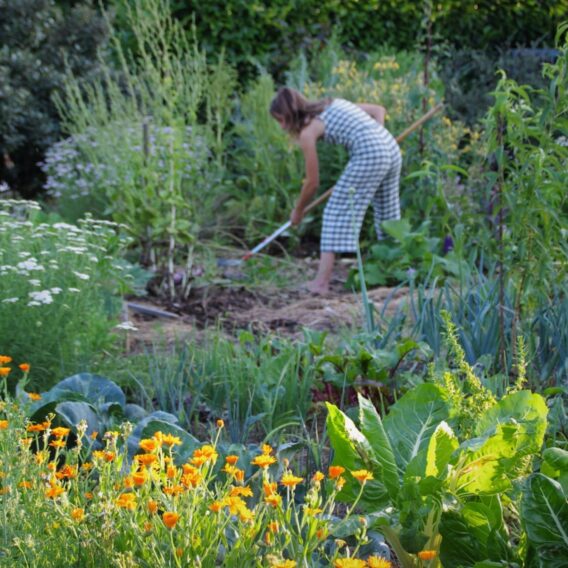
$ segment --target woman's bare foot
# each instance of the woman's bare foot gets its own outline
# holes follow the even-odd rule
[[[323,283],[317,280],[308,281],[305,285],[305,288],[312,293],[318,295],[325,295],[329,294],[329,283]]]

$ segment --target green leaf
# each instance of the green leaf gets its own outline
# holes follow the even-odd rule
[[[530,543],[536,550],[543,566],[550,568],[558,568],[565,567],[568,556],[568,503],[567,498],[559,483],[539,473],[530,476],[523,494],[521,505],[521,518]]]
[[[452,455],[459,445],[458,439],[452,430],[446,422],[442,421],[437,427],[428,444],[426,467],[425,475],[437,477],[441,476],[449,462]]]
[[[399,489],[400,483],[395,459],[391,445],[382,423],[381,419],[374,406],[371,402],[360,395],[358,395],[360,422],[362,432],[368,441],[374,453],[375,458],[381,466],[380,476],[388,491],[391,499],[395,499]]]
[[[99,432],[103,429],[98,415],[92,406],[85,402],[77,402],[68,401],[57,404],[55,411],[74,431],[81,420],[86,420],[87,426],[86,435],[89,436],[94,432]]]
[[[403,473],[411,460],[416,457],[421,450],[425,450],[428,446],[430,438],[439,424],[450,416],[450,408],[445,391],[439,386],[432,384],[422,384],[408,392],[394,405],[390,408],[390,412],[383,422],[385,430],[393,448],[399,469]]]
[[[382,468],[375,458],[373,450],[368,440],[357,428],[353,421],[334,405],[326,403],[328,414],[326,422],[327,430],[334,453],[333,464],[342,466],[347,470],[345,477],[346,483],[337,498],[346,501],[353,501],[360,491],[360,484],[350,475],[350,471],[361,469],[367,469],[373,472],[375,479],[366,483],[363,495],[359,503],[362,509],[376,510],[378,507],[386,505],[389,501],[389,495],[385,486],[381,481],[381,472]]]

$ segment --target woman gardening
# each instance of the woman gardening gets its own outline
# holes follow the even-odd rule
[[[301,93],[290,88],[280,88],[270,106],[270,112],[284,130],[290,134],[300,146],[304,154],[306,174],[300,194],[290,218],[293,225],[298,225],[302,220],[305,208],[312,200],[319,185],[319,168],[316,141],[322,137],[326,142],[344,145],[349,153],[349,162],[334,187],[324,211],[320,250],[320,262],[315,279],[306,284],[307,289],[315,294],[328,294],[336,253],[355,253],[365,213],[369,204],[373,204],[375,228],[379,239],[383,237],[380,225],[385,220],[400,218],[399,185],[402,156],[396,140],[383,126],[386,112],[382,106],[367,103],[355,104],[340,98],[309,101]]]

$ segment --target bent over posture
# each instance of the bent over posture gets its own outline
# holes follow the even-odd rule
[[[399,187],[401,164],[401,155],[396,139],[383,127],[386,110],[381,106],[367,103],[355,104],[341,98],[310,101],[295,90],[285,87],[280,89],[271,103],[270,112],[284,130],[296,140],[304,154],[306,174],[300,195],[290,217],[293,226],[299,224],[303,217],[305,208],[312,200],[319,185],[319,166],[316,143],[320,138],[329,143],[342,144],[349,151],[349,162],[334,187],[330,198],[324,210],[320,249],[321,253],[319,267],[315,279],[307,283],[307,288],[314,293],[324,294],[328,292],[336,253],[352,253],[356,251],[364,216],[369,204],[373,204],[375,225],[378,239],[384,238],[380,226],[382,221],[400,218]]]

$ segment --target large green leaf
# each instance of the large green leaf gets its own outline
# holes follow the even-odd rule
[[[437,427],[430,439],[427,451],[426,467],[425,476],[439,477],[443,474],[446,467],[447,466],[454,451],[458,448],[459,444],[457,437],[446,422],[442,421]]]
[[[75,429],[81,420],[85,421],[87,425],[86,435],[89,436],[94,432],[99,432],[103,430],[98,414],[92,406],[85,402],[69,401],[59,403],[55,408],[55,412],[67,423],[67,425]]]
[[[559,483],[539,473],[529,476],[523,495],[521,505],[521,518],[530,543],[535,549],[543,567],[552,568],[566,567],[568,555],[568,504],[567,497]]]
[[[354,470],[367,469],[373,472],[375,479],[366,483],[365,489],[360,501],[360,506],[364,509],[376,510],[380,506],[386,505],[389,501],[389,496],[386,487],[381,481],[382,467],[375,457],[374,452],[368,440],[358,429],[351,419],[333,404],[326,403],[328,414],[326,422],[328,434],[334,453],[333,464],[342,466],[349,472]],[[353,501],[360,491],[360,484],[348,472],[345,476],[346,482],[338,497],[345,501]]]
[[[370,401],[359,395],[358,397],[360,422],[361,430],[368,441],[374,453],[375,458],[381,466],[383,470],[379,474],[390,495],[391,499],[395,499],[399,489],[400,483],[394,454],[389,440],[380,417],[374,406]]]
[[[450,416],[450,407],[446,392],[440,387],[433,384],[422,384],[408,392],[394,405],[390,408],[390,412],[383,422],[385,430],[392,445],[399,469],[403,474],[409,462],[418,455],[421,450],[425,450],[428,446],[430,438],[439,424]]]
[[[568,495],[568,451],[558,448],[547,448],[543,453],[543,457],[544,461],[541,467],[541,473],[542,473],[557,480],[562,487],[564,492]]]

